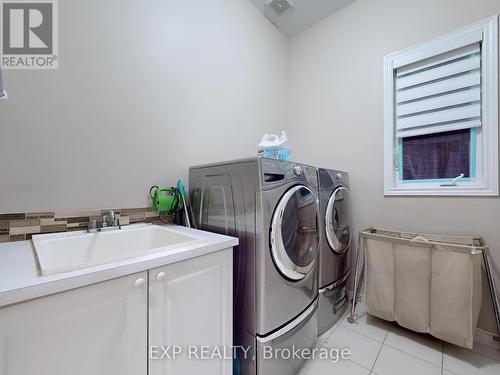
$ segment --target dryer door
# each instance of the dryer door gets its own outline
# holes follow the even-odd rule
[[[312,270],[315,264],[318,248],[317,213],[317,204],[315,196],[311,190],[305,186],[300,185],[293,187],[286,192],[279,202],[277,206],[272,219],[270,236],[272,257],[275,265],[281,274],[291,281],[298,281],[304,279],[308,273]]]
[[[348,250],[351,240],[351,233],[349,225],[347,223],[345,215],[346,195],[349,194],[349,190],[344,187],[338,187],[331,195],[327,206],[325,218],[325,228],[327,241],[331,249],[338,254],[342,254]]]

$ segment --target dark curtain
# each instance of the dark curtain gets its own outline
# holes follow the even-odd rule
[[[403,156],[403,180],[454,178],[463,173],[465,177],[470,177],[470,147],[471,129],[453,131],[412,137],[403,138],[402,148]]]

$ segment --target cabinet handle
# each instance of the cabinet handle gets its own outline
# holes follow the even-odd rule
[[[156,280],[159,281],[163,280],[167,277],[166,276],[165,272],[159,272],[156,276]]]
[[[145,279],[143,278],[138,278],[135,282],[135,284],[134,282],[135,287],[142,287],[145,283]]]

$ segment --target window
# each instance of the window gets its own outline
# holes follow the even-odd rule
[[[386,56],[384,60],[384,115],[385,195],[498,195],[498,35],[497,16],[486,20],[423,44],[419,46]]]

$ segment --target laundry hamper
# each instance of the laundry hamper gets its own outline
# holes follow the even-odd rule
[[[481,273],[481,258],[483,251],[488,251],[484,242],[481,238],[444,236],[386,231],[371,228],[362,232],[365,261],[365,297],[366,309],[369,314],[390,321],[395,321],[402,326],[417,332],[428,333],[442,340],[467,348],[472,348],[474,331],[478,320],[482,294]]]

